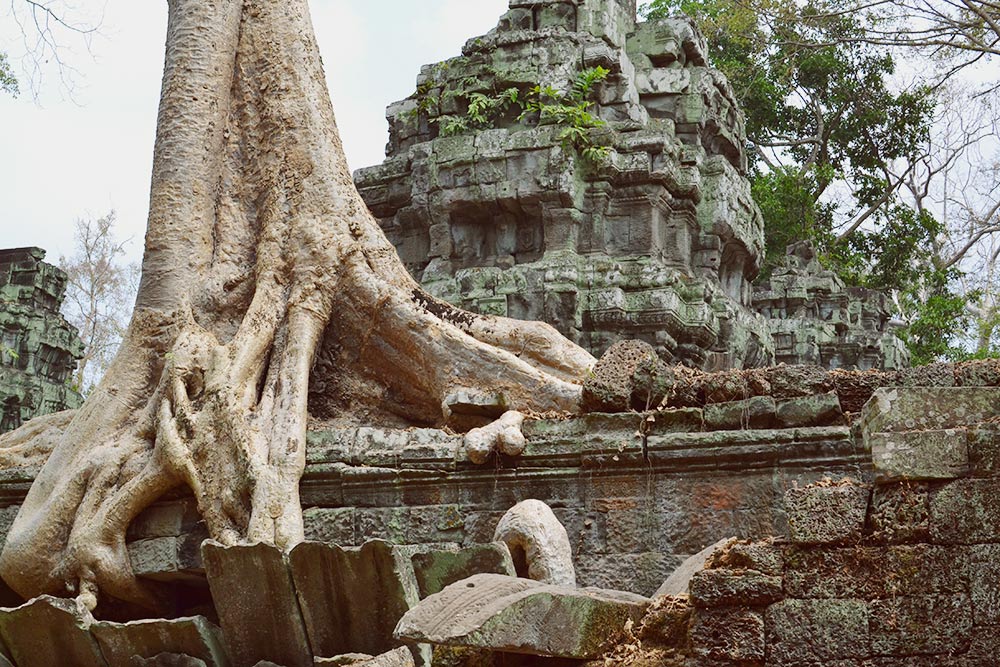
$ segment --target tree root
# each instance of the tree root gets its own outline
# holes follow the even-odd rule
[[[469,460],[477,464],[485,463],[492,452],[497,451],[510,456],[519,456],[524,450],[526,442],[521,429],[525,417],[522,413],[515,411],[508,411],[495,421],[484,427],[473,429],[466,434],[464,441]]]
[[[173,487],[190,487],[212,538],[224,544],[267,542],[288,550],[304,538],[298,484],[304,469],[309,379],[318,357],[332,409],[340,414],[390,415],[411,424],[444,424],[446,397],[462,389],[495,391],[509,410],[576,411],[581,406],[581,381],[595,360],[547,325],[472,315],[429,297],[412,279],[356,191],[342,150],[305,0],[170,0],[166,63],[158,124],[143,274],[133,318],[117,358],[78,413],[51,420],[63,429],[42,429],[22,441],[40,451],[56,443],[15,520],[0,558],[0,575],[22,596],[72,593],[91,609],[107,596],[162,611],[164,602],[154,584],[135,579],[125,547],[125,533],[133,518]],[[522,441],[515,412],[478,435],[513,453]]]

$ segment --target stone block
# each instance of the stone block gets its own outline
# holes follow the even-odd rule
[[[475,545],[456,551],[431,550],[414,554],[411,559],[421,599],[439,592],[449,585],[478,573],[489,573],[516,576],[510,553],[506,545],[501,542],[482,545]]]
[[[287,667],[312,667],[313,658],[288,565],[282,552],[275,547],[263,545],[225,547],[215,542],[207,541],[201,546],[206,575],[224,633],[226,646],[234,667],[252,667],[262,660],[268,660]]]
[[[632,340],[615,343],[601,358],[589,376],[585,379],[583,389],[583,409],[587,412],[624,412],[632,408],[646,410],[657,407],[674,383],[674,373],[659,358],[652,346],[641,341]]]
[[[152,505],[139,514],[130,524],[125,537],[129,542],[141,539],[168,536],[179,536],[193,531],[201,520],[196,503],[193,499],[180,500],[161,502]]]
[[[967,544],[1000,542],[1000,479],[961,479],[948,484],[930,494],[930,535],[933,542],[947,544]]]
[[[164,654],[173,654],[199,660],[207,667],[225,667],[229,664],[223,645],[221,630],[201,616],[167,620],[145,620],[123,623],[96,622],[90,627],[109,665],[128,665],[130,660],[137,657],[151,659]]]
[[[980,360],[972,360],[954,365],[954,373],[956,386],[975,387],[1000,386],[1000,360],[994,359],[984,359]]]
[[[718,551],[733,542],[735,538],[726,538],[715,543],[686,559],[662,584],[654,594],[652,598],[656,599],[666,596],[680,596],[689,594],[689,587],[692,577],[704,569],[709,559]]]
[[[878,485],[874,487],[869,518],[869,530],[873,539],[886,543],[895,543],[926,540],[929,535],[929,520],[930,508],[928,486],[924,484],[909,482]]]
[[[588,556],[578,556],[576,560],[577,586],[626,591],[644,596],[651,596],[664,581],[681,563],[682,557],[655,551],[647,551],[638,553],[617,553]]]
[[[969,570],[970,576],[969,587],[974,620],[977,625],[1000,625],[1000,544],[985,544],[970,547],[969,558]]]
[[[768,666],[789,667],[801,665],[829,665],[833,661],[866,658],[869,654],[869,612],[866,604],[857,600],[795,600],[787,599],[769,607],[765,614],[766,637],[769,652]]]
[[[303,511],[303,518],[305,538],[310,541],[316,541],[347,546],[355,544],[355,508],[310,508]]]
[[[973,425],[988,421],[1000,412],[1000,388],[895,387],[877,389],[862,411],[861,423],[864,434],[911,431],[945,430]]]
[[[133,571],[138,576],[160,581],[173,582],[189,580],[203,582],[203,567],[199,545],[209,536],[203,525],[194,532],[177,536],[150,537],[127,543],[127,550]]]
[[[779,427],[784,428],[815,426],[826,426],[843,422],[843,414],[837,392],[826,393],[785,400],[777,404],[776,415],[776,420]]]
[[[627,593],[594,589],[579,589],[549,585],[530,580],[490,574],[480,574],[456,583],[422,601],[401,619],[396,629],[396,636],[407,640],[452,646],[465,646],[532,655],[578,659],[595,659],[616,642],[628,622],[637,624],[649,605],[650,599]]]
[[[784,556],[781,548],[771,540],[754,542],[748,541],[731,541],[726,547],[715,552],[709,560],[708,566],[713,569],[746,570],[754,570],[766,575],[781,576],[784,570]]]
[[[774,399],[768,396],[756,396],[747,399],[706,405],[704,409],[705,429],[712,430],[766,429],[773,427],[776,413],[776,407]]]
[[[371,540],[361,547],[348,549],[321,543],[305,542],[295,547],[289,555],[290,567],[314,656],[327,657],[354,652],[377,655],[401,646],[392,634],[398,620],[419,600],[418,586],[410,560],[413,553],[380,540]]]
[[[766,374],[771,388],[771,395],[776,399],[785,399],[811,396],[829,391],[833,386],[826,370],[817,366],[800,365],[796,366],[782,365],[767,370]]]
[[[728,609],[698,609],[693,613],[690,635],[691,649],[695,656],[708,659],[730,661],[736,664],[746,664],[752,661],[762,661],[765,657],[765,625],[763,616],[760,611],[743,608],[730,608]]]
[[[690,583],[690,600],[696,607],[763,606],[778,601],[784,597],[781,577],[767,575],[751,570],[707,569],[694,574]]]
[[[953,363],[939,362],[911,368],[903,369],[899,374],[899,382],[904,387],[924,387],[947,388],[955,385],[955,368]]]
[[[905,656],[928,654],[957,654],[969,649],[973,623],[972,605],[968,596],[963,593],[937,596],[927,595],[876,600],[870,603],[870,624],[871,650],[874,655]]]
[[[962,429],[874,433],[867,436],[868,445],[871,449],[876,478],[880,482],[890,481],[952,479],[966,475],[969,468],[969,455],[966,430]]]
[[[968,428],[968,443],[967,441],[970,473],[975,476],[988,477],[1000,476],[1000,425],[987,423]]]
[[[784,496],[791,541],[800,544],[844,543],[860,541],[865,523],[870,492],[869,487],[849,482],[811,485],[807,487],[789,489]]]
[[[933,593],[957,593],[967,591],[969,584],[969,566],[964,548],[922,544],[883,547],[815,548],[789,548],[786,554],[785,591],[789,597],[804,598],[830,598],[869,599]]]
[[[52,667],[58,665],[72,665],[76,667],[108,667],[95,638],[89,633],[93,620],[89,613],[82,611],[74,600],[44,596],[40,596],[19,607],[0,609],[0,635],[17,667]]]

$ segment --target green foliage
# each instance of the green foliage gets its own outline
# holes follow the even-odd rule
[[[6,54],[0,51],[0,90],[9,94],[15,98],[19,93],[19,89],[18,82],[12,71]]]
[[[916,315],[901,332],[901,336],[906,342],[911,354],[911,364],[920,366],[939,360],[961,360],[970,357],[968,351],[952,344],[953,339],[969,328],[971,318],[967,307],[967,297],[955,294],[948,289],[953,276],[946,272],[932,272],[924,291],[909,289],[902,291],[900,298],[903,309],[912,308]]]
[[[534,119],[538,124],[563,126],[559,138],[565,147],[577,150],[588,162],[596,163],[608,157],[610,147],[595,143],[587,130],[604,126],[605,122],[593,113],[595,87],[607,79],[610,71],[602,67],[593,67],[580,72],[570,83],[568,93],[563,93],[551,86],[533,85],[524,90],[517,87],[496,88],[473,76],[464,78],[434,98],[435,83],[427,82],[417,88],[415,116],[424,113],[431,115],[443,101],[455,101],[465,108],[464,114],[442,114],[431,120],[438,125],[441,136],[454,136],[465,132],[492,128],[516,106],[521,111],[516,120]],[[502,80],[502,73],[488,68],[497,80]]]
[[[819,181],[833,178],[829,166],[814,166],[808,169],[793,165],[778,167],[771,171],[758,174],[751,182],[752,196],[763,212],[765,240],[764,277],[768,276],[772,269],[783,261],[786,247],[801,239],[811,239],[819,251],[832,245],[835,208],[833,204],[817,202],[813,195]]]
[[[867,28],[858,16],[843,11],[842,0],[750,0],[653,0],[642,8],[648,17],[663,17],[680,11],[692,17],[707,37],[713,63],[727,76],[746,115],[748,154],[755,177],[781,166],[795,166],[812,179],[810,193],[817,203],[835,181],[848,185],[853,202],[837,211],[841,220],[878,203],[889,186],[884,167],[895,160],[908,158],[926,145],[934,104],[931,92],[925,88],[897,91],[889,85],[896,64],[888,51],[859,42]],[[769,219],[768,224],[784,224],[783,220]]]
[[[5,356],[9,361],[16,361],[20,358],[18,352],[14,349],[0,343],[0,362],[2,362]]]
[[[596,85],[606,79],[611,72],[605,68],[598,66],[580,72],[571,83],[570,92],[565,94],[550,86],[542,87],[537,85],[529,90],[523,101],[521,119],[531,116],[536,116],[540,125],[550,124],[564,127],[558,136],[564,147],[576,149],[590,163],[598,163],[606,158],[610,151],[610,147],[598,144],[593,141],[588,130],[605,126],[606,122],[592,113],[593,104],[592,97]]]

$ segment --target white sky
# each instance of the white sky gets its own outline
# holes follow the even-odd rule
[[[72,101],[60,88],[57,78],[44,78],[38,104],[26,90],[16,100],[0,92],[0,248],[36,245],[47,249],[49,262],[71,252],[74,221],[83,216],[99,217],[113,208],[117,211],[119,236],[132,238],[131,257],[140,259],[146,221],[153,142],[161,76],[166,20],[166,0],[106,0],[100,36],[92,42],[92,56],[81,46],[70,58],[81,74]],[[508,0],[311,0],[313,19],[347,156],[352,169],[382,162],[387,135],[384,107],[412,93],[420,66],[458,55],[465,41],[493,29]],[[0,44],[16,58],[18,36],[11,17],[0,13]],[[80,10],[91,17],[99,16],[101,0],[78,0]]]

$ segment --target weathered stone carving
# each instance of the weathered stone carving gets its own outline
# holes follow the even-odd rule
[[[776,361],[792,365],[812,364],[827,368],[900,370],[909,366],[909,354],[904,342],[894,334],[899,325],[893,321],[891,303],[884,293],[874,290],[847,286],[834,272],[824,269],[817,258],[815,251],[806,241],[789,246],[784,265],[775,269],[768,281],[754,288],[753,307],[767,319],[775,344]]]
[[[57,267],[42,261],[46,252],[39,248],[0,249],[0,433],[12,430],[33,417],[79,407],[83,398],[66,384],[83,352],[83,346],[76,331],[59,312],[66,288],[67,275]]]
[[[389,107],[390,138],[385,163],[354,174],[360,191],[407,266],[432,294],[477,312],[546,321],[597,356],[622,337],[649,341],[661,357],[708,369],[764,365],[772,360],[771,340],[764,321],[750,309],[751,280],[756,276],[763,243],[761,214],[751,199],[746,174],[743,121],[726,80],[706,63],[705,42],[686,20],[669,20],[635,24],[635,0],[513,0],[495,31],[466,43],[461,56],[422,69],[414,95]],[[523,101],[536,85],[570,95],[574,78],[597,67],[607,69],[607,78],[595,85],[590,111],[606,125],[580,130],[585,139],[574,143],[561,137],[570,124],[547,124],[510,102],[488,118],[470,121],[469,103],[512,91]]]

